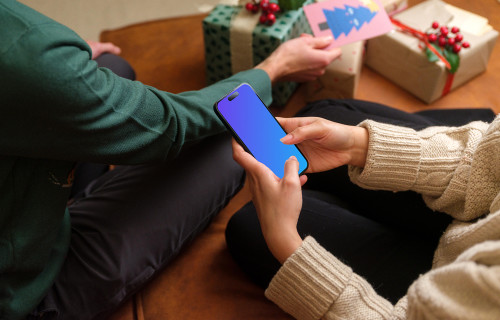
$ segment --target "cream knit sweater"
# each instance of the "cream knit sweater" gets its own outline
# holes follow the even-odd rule
[[[287,260],[275,276],[266,292],[266,296],[287,312],[299,319],[475,319],[500,319],[500,115],[490,124],[475,122],[458,128],[434,127],[420,131],[367,121],[359,124],[369,130],[369,150],[365,168],[349,167],[349,173],[352,181],[363,188],[399,191],[412,190],[421,194],[430,208],[450,214],[455,219],[443,235],[435,252],[432,270],[420,276],[409,288],[407,294],[395,306],[375,293],[371,285],[319,245],[312,237],[307,237],[300,248]]]

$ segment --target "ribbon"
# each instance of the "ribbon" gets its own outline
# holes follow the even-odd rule
[[[251,13],[243,8],[231,21],[229,43],[230,41],[231,63],[233,75],[234,74],[241,71],[250,69],[254,66],[252,42],[253,42],[253,31],[259,21],[259,16],[261,15]],[[240,5],[246,1],[244,0],[239,0]]]
[[[390,18],[391,22],[398,27],[399,27],[402,32],[409,34],[417,38],[423,42],[429,50],[430,50],[443,62],[445,66],[448,71],[446,82],[442,92],[442,96],[444,96],[450,92],[453,83],[454,77],[454,73],[451,72],[451,65],[443,55],[433,46],[429,42],[426,34],[403,23],[391,17]]]

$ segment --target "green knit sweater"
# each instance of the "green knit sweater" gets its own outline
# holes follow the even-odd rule
[[[32,310],[40,301],[58,273],[69,245],[70,225],[66,204],[71,184],[71,173],[75,161],[87,161],[118,164],[134,164],[163,160],[176,156],[185,144],[192,143],[225,130],[213,112],[213,103],[242,82],[249,82],[268,105],[271,99],[271,86],[269,76],[263,70],[251,70],[243,72],[202,90],[175,94],[160,91],[154,88],[118,77],[108,70],[97,66],[91,59],[91,51],[86,42],[69,29],[14,0],[1,0],[0,5],[0,252],[0,319],[20,319]]]

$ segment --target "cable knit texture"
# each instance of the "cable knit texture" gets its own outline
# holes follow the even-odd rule
[[[366,281],[324,249],[311,237],[307,237],[300,248],[287,260],[271,282],[265,295],[286,311],[298,319],[500,319],[500,115],[490,124],[474,122],[462,127],[433,127],[417,132],[411,129],[368,121],[361,123],[369,132],[369,149],[365,168],[349,167],[349,175],[354,183],[367,189],[400,191],[411,190],[421,193],[426,203],[430,208],[448,213],[455,218],[442,237],[436,251],[432,270],[421,276],[410,287],[407,294],[394,306],[378,295]]]

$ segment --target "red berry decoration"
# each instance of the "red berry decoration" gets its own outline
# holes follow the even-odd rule
[[[280,9],[279,5],[275,3],[269,3],[269,10],[268,8],[269,13],[275,13],[279,11]]]
[[[258,12],[259,8],[258,4],[257,4],[254,2],[248,2],[245,6],[246,10],[247,10],[254,13]]]
[[[260,3],[260,8],[263,10],[261,11],[267,12],[267,11],[269,7],[269,0],[261,0]]]
[[[259,21],[261,24],[265,24],[267,21],[267,16],[266,14],[262,14],[259,19]]]
[[[446,42],[446,37],[440,36],[438,40],[438,42],[439,46],[444,47],[446,45],[447,41]]]
[[[259,22],[262,24],[272,25],[276,22],[276,17],[274,13],[280,11],[279,5],[275,3],[268,0],[260,0],[260,2],[254,1],[246,3],[245,8],[249,11],[255,13],[259,12],[259,10],[262,10],[262,14],[259,18]]]
[[[449,72],[453,73],[457,71],[460,57],[458,55],[462,49],[469,48],[470,44],[467,42],[463,42],[464,36],[460,33],[460,29],[455,26],[449,28],[445,25],[440,26],[438,22],[433,22],[431,25],[432,29],[428,29],[426,35],[427,39],[423,41],[426,42],[426,53],[430,61],[436,61],[436,54],[442,60],[447,60],[449,69]],[[437,48],[437,52],[433,50]]]
[[[435,42],[437,39],[437,35],[435,34],[428,34],[428,40],[431,42]]]
[[[276,20],[276,16],[272,13],[268,13],[267,16],[267,23],[268,25],[272,25],[274,24]]]
[[[441,33],[441,35],[446,36],[448,35],[449,31],[447,27],[446,26],[442,26],[440,29]]]

